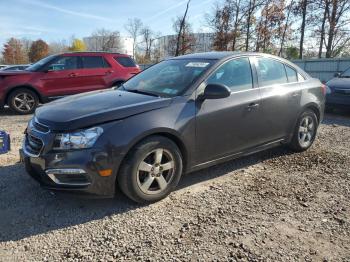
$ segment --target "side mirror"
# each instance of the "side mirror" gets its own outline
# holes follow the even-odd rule
[[[205,88],[203,93],[200,98],[203,100],[208,99],[219,99],[228,97],[231,95],[231,91],[230,90],[227,86],[220,84],[208,84]]]
[[[341,73],[337,72],[334,74],[334,77],[340,77],[341,75]]]

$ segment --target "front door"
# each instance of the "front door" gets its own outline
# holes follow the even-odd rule
[[[40,79],[42,83],[41,85],[45,90],[46,96],[51,97],[55,97],[78,93],[75,91],[80,87],[81,83],[81,77],[79,74],[79,60],[78,56],[60,56],[53,60],[51,63],[46,66],[45,71]]]
[[[259,89],[254,86],[253,76],[249,58],[244,57],[231,60],[220,66],[197,90],[197,94],[201,93],[207,84],[221,84],[225,85],[231,89],[231,94],[228,98],[201,101],[197,98],[196,105],[197,109],[196,116],[196,165],[237,153],[261,143],[259,136],[259,130],[262,122],[262,118],[260,110],[260,94]]]

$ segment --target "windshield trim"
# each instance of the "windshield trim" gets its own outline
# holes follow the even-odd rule
[[[58,54],[53,54],[55,55],[51,55],[44,58],[31,65],[27,68],[26,67],[25,71],[36,72],[40,72],[47,64],[51,62],[55,59],[61,55]],[[30,70],[31,67],[33,67],[41,61],[45,59],[49,59],[44,63],[45,64],[39,65],[39,67],[33,70]]]

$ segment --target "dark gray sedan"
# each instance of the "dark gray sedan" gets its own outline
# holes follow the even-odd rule
[[[274,56],[256,53],[211,52],[211,53],[195,54],[169,59],[153,66],[132,78],[119,88],[68,97],[40,107],[28,126],[23,146],[24,158],[27,172],[47,188],[108,197],[113,196],[117,186],[132,200],[139,202],[153,202],[165,197],[176,188],[182,174],[210,166],[225,161],[279,145],[287,145],[295,151],[307,150],[314,142],[319,124],[323,117],[326,88],[318,80],[311,77],[295,65],[286,60]]]
[[[335,74],[335,78],[332,79],[326,83],[327,89],[326,101],[327,107],[331,108],[336,107],[345,107],[350,108],[350,68],[349,68],[342,73],[337,73]]]

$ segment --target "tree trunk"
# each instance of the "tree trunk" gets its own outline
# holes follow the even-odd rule
[[[329,0],[325,0],[325,7],[322,22],[320,36],[321,36],[320,41],[319,47],[318,58],[321,58],[322,56],[322,52],[324,39],[325,31],[325,24],[327,17],[328,10],[329,6]]]
[[[282,56],[283,49],[285,38],[285,37],[288,26],[289,21],[290,13],[293,7],[294,1],[295,0],[292,0],[289,6],[288,12],[287,15],[286,21],[283,32],[280,46],[279,56],[283,57]]]
[[[309,0],[304,0],[302,4],[302,19],[301,30],[301,34],[299,46],[299,59],[302,59],[303,57],[303,53],[304,37],[305,31],[306,21],[307,3],[308,5],[307,1]]]
[[[245,51],[248,51],[249,47],[249,40],[250,30],[251,20],[251,16],[253,9],[252,11],[252,7],[251,4],[252,6],[251,0],[249,2],[249,6],[247,20],[247,29],[245,43]],[[255,0],[253,1],[255,2]],[[255,3],[253,4],[255,5]]]
[[[327,44],[326,49],[326,58],[331,58],[332,56],[332,47],[334,36],[336,24],[336,20],[338,5],[338,0],[333,0],[332,3],[332,11],[330,19],[330,26],[329,31]]]
[[[183,31],[186,20],[187,13],[189,8],[189,5],[191,0],[188,0],[185,13],[182,20],[181,21],[179,31],[178,33],[176,47],[175,56],[179,56],[180,43],[180,39],[182,34],[182,30]]]

